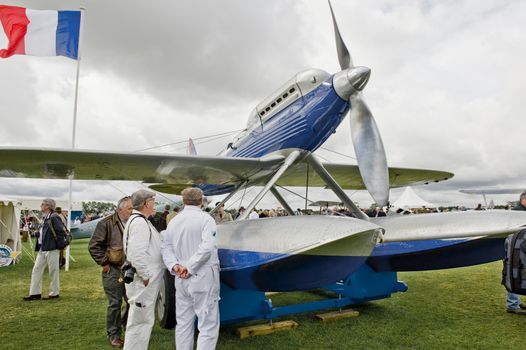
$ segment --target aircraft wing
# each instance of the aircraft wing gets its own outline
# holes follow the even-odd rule
[[[192,155],[175,155],[144,153],[133,153],[93,151],[58,149],[26,149],[0,148],[0,177],[45,178],[66,179],[73,173],[76,180],[135,180],[153,183],[169,183],[184,186],[191,184],[209,183],[214,184],[235,184],[245,179],[251,179],[255,174],[259,177],[265,173],[272,173],[281,163],[283,158],[278,157],[261,159],[222,157],[212,157]]]
[[[446,180],[454,176],[454,174],[449,172],[423,169],[397,168],[389,167],[390,188],[412,185],[424,184]],[[332,163],[323,163],[326,169],[343,189],[353,189],[362,190],[366,189],[362,179],[357,165]],[[307,173],[308,175],[308,186],[323,187],[326,185],[319,176],[311,169],[307,169],[307,163],[303,162],[291,166],[285,174],[280,179],[277,184],[283,186],[305,186],[307,183]]]
[[[152,188],[162,192],[175,193],[192,184],[236,185],[245,180],[264,179],[265,175],[273,173],[282,163],[283,157],[269,157],[260,159],[190,155],[180,155],[92,151],[64,149],[28,149],[0,148],[0,177],[44,178],[67,179],[72,173],[77,180],[131,180],[155,183]],[[389,168],[391,187],[397,187],[445,180],[452,177],[452,173],[440,171],[416,169]],[[308,173],[308,185],[322,187],[326,185],[315,172],[307,169],[307,163],[299,162],[291,167],[277,183],[282,186],[306,186]],[[328,163],[323,165],[344,189],[365,189],[357,165]]]
[[[480,195],[493,194],[520,194],[523,190],[524,192],[524,188],[482,188],[480,189],[460,189],[459,192],[469,194],[476,194]]]

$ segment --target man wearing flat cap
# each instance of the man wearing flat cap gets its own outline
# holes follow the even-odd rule
[[[162,247],[162,253],[164,262],[169,271],[175,276],[176,296],[176,348],[182,350],[193,350],[195,321],[196,317],[199,334],[197,342],[197,349],[214,349],[218,340],[220,320],[218,303],[220,286],[219,281],[219,263],[216,242],[216,224],[209,214],[201,210],[203,198],[203,192],[198,188],[187,188],[182,192],[184,208],[168,225]]]
[[[161,236],[147,218],[155,213],[155,193],[142,189],[132,193],[132,202],[133,210],[124,230],[123,244],[127,261],[135,268],[135,274],[132,282],[126,285],[126,292],[130,307],[125,335],[124,350],[141,349],[147,349],[154,321],[154,309],[164,268],[161,256]]]

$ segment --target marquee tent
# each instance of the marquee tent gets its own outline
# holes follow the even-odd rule
[[[18,201],[7,199],[0,199],[0,245],[8,245],[19,257],[22,250],[22,246],[21,241],[19,228],[20,216],[20,212],[19,208],[20,204]]]
[[[420,208],[424,207],[429,208],[436,208],[436,205],[426,201],[417,195],[411,187],[407,187],[403,193],[392,205],[398,208]]]

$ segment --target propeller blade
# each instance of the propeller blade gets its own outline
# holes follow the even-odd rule
[[[352,58],[341,36],[335,17],[330,0],[328,1],[333,21],[338,57],[341,69],[344,70],[353,66]]]
[[[350,96],[349,101],[351,105],[350,121],[351,125],[351,135],[356,155],[361,176],[367,189],[378,205],[383,206],[388,205],[389,195],[389,176],[386,157],[380,134],[373,116],[368,107],[362,98],[361,93],[356,93]]]

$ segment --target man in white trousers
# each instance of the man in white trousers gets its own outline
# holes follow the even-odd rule
[[[134,209],[126,224],[123,237],[123,243],[126,259],[136,271],[132,282],[126,285],[126,292],[130,306],[125,335],[124,350],[147,350],[152,328],[155,320],[154,309],[164,268],[161,256],[161,236],[147,218],[155,213],[154,192],[141,189],[132,194],[132,204]]]
[[[165,265],[175,277],[176,297],[176,350],[192,350],[194,343],[194,331],[196,315],[199,334],[197,341],[197,350],[214,349],[218,339],[220,322],[219,313],[219,293],[220,289],[219,274],[219,263],[216,244],[216,225],[212,217],[201,209],[203,193],[199,188],[187,188],[182,192],[184,208],[168,225],[162,247],[162,254]]]
[[[65,235],[64,227],[58,215],[54,212],[56,205],[55,201],[50,198],[46,198],[41,202],[42,218],[43,223],[38,235],[38,239],[35,248],[37,255],[32,272],[30,290],[29,295],[24,297],[23,300],[28,301],[41,299],[46,300],[55,299],[59,297],[60,288],[59,283],[59,259],[60,249],[64,248],[63,244]],[[47,263],[50,279],[50,283],[48,296],[41,298],[43,273]]]

